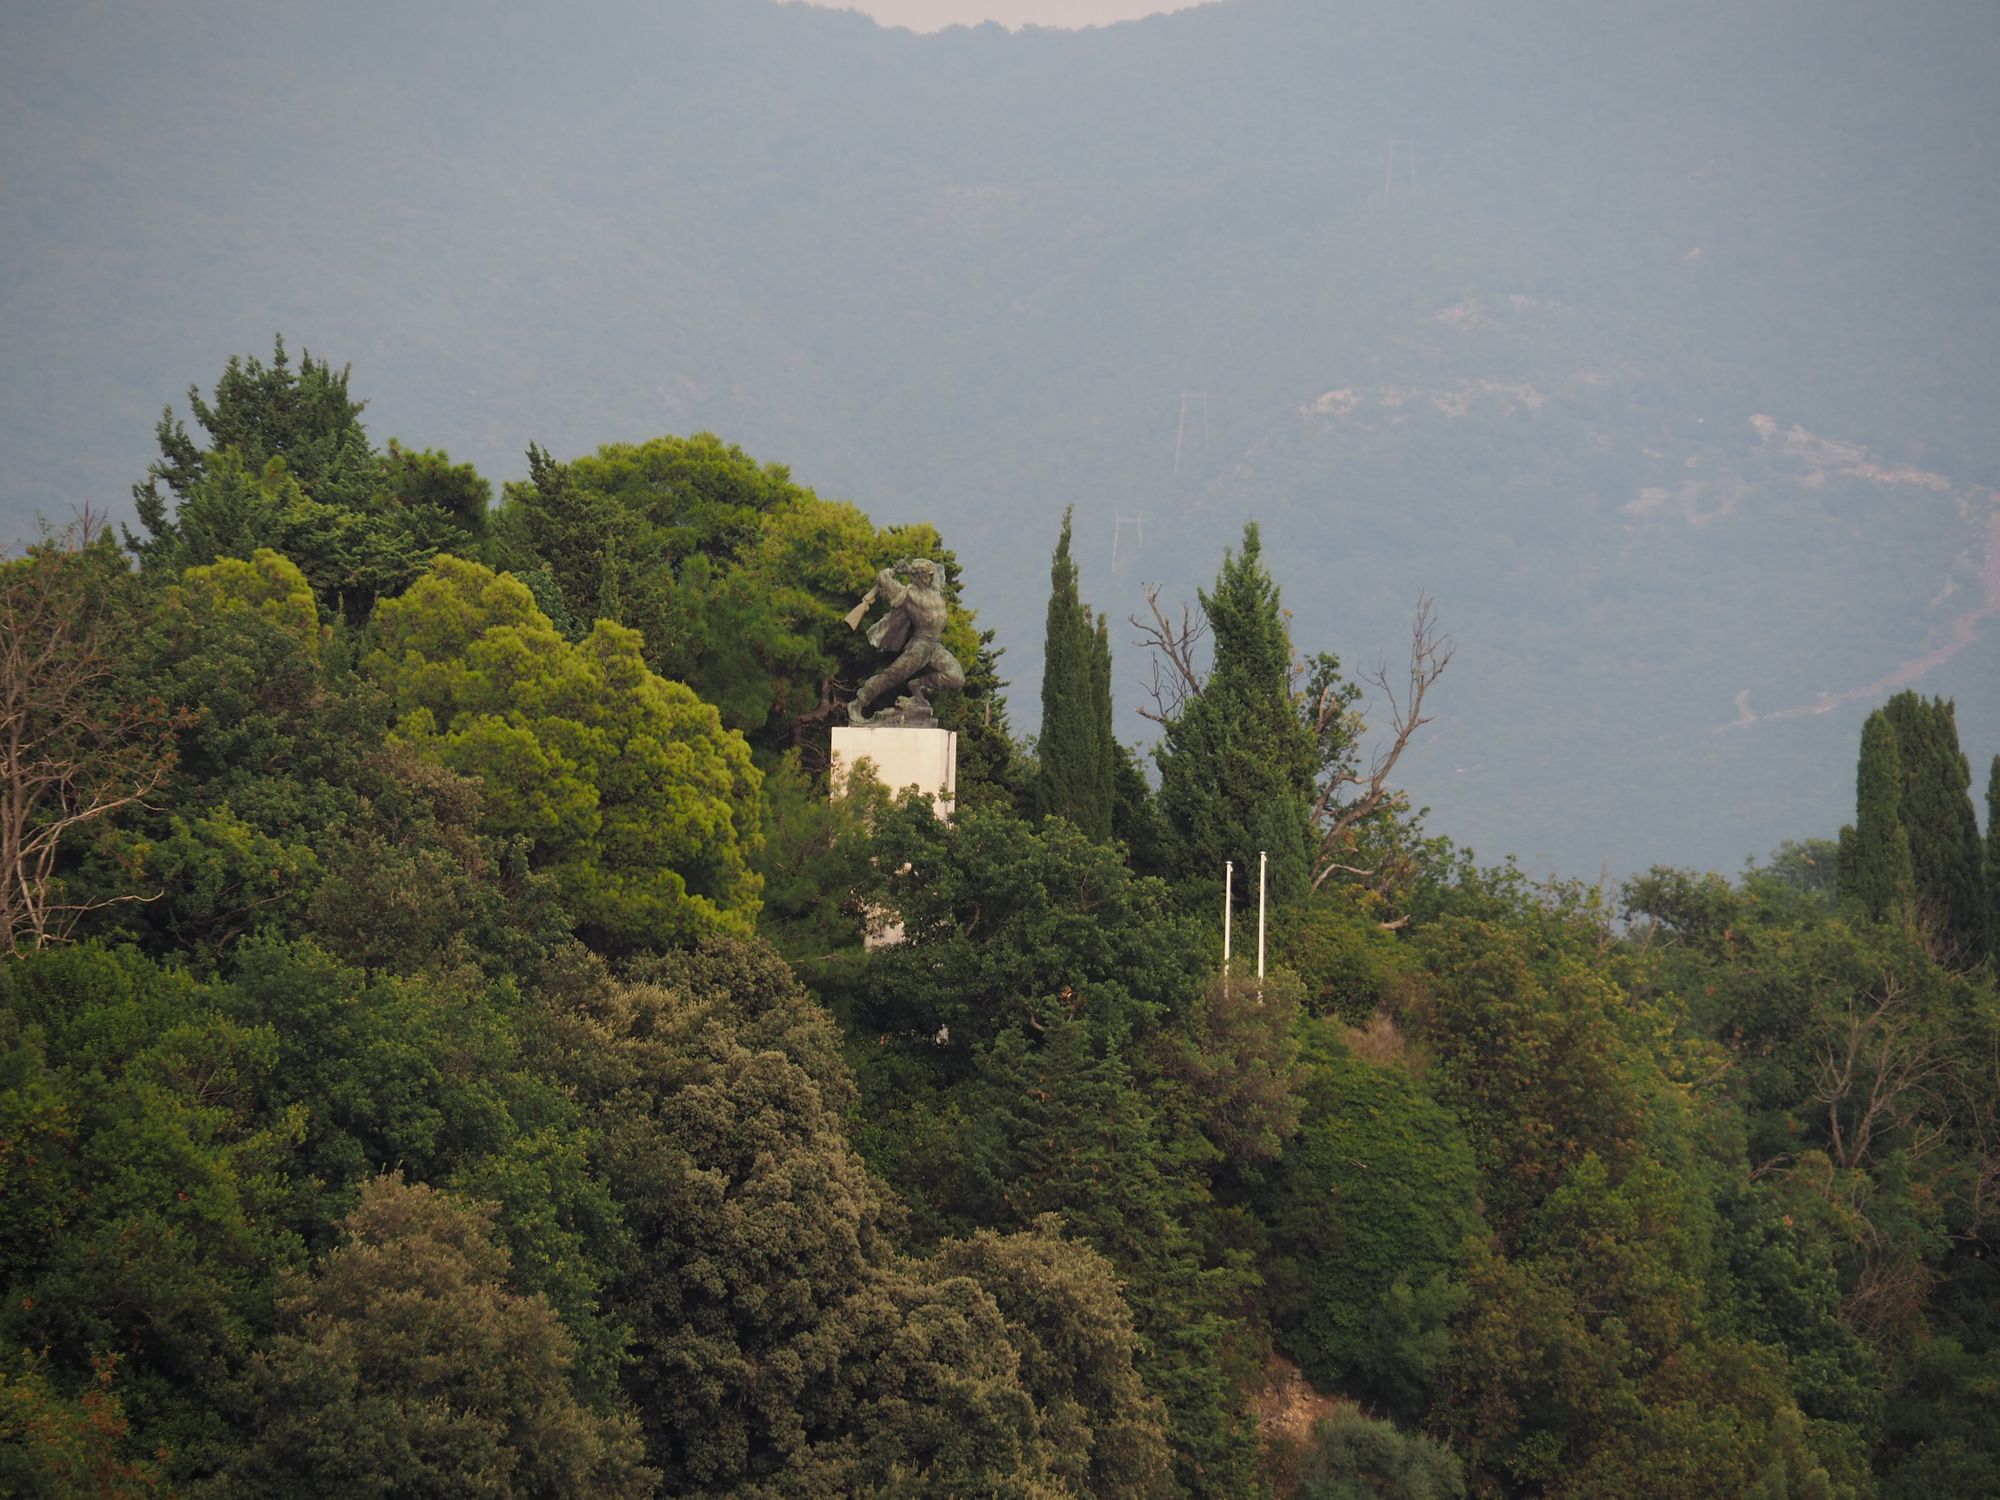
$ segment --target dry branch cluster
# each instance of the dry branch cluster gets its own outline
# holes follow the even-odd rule
[[[149,899],[138,894],[83,901],[65,899],[58,866],[66,838],[146,797],[160,787],[173,767],[173,732],[186,719],[156,699],[122,700],[114,685],[118,615],[114,597],[124,580],[124,563],[94,517],[87,515],[74,526],[0,566],[0,955],[63,941],[86,912],[114,902]]]

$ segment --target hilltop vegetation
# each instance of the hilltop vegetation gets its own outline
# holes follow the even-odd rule
[[[1329,653],[1304,660],[1251,526],[1198,599],[1211,644],[1181,653],[1153,792],[1109,723],[1108,648],[1064,529],[1055,541],[1047,646],[1075,697],[1038,747],[1010,733],[995,661],[935,531],[882,529],[713,437],[660,438],[533,466],[500,496],[444,454],[374,446],[342,370],[279,350],[231,365],[188,433],[169,419],[129,547],[86,525],[1,564],[0,778],[0,1488],[23,1495],[702,1495],[1919,1497],[2000,1488],[1990,1401],[2000,1362],[1994,1279],[2000,756],[1994,757],[1982,845],[1951,704],[1903,695],[1869,721],[1851,830],[1785,848],[1738,880],[1656,868],[1619,895],[1476,867],[1356,759],[1371,705]],[[957,816],[864,785],[828,799],[823,729],[868,649],[839,619],[881,563],[921,548],[944,562],[968,686],[940,709],[962,734]],[[1274,855],[1273,973],[1219,966],[1220,859],[1245,872]],[[1326,1415],[1290,1433],[1253,1415],[1296,1368]],[[887,910],[903,941],[870,950],[863,928]]]
[[[1147,581],[1189,600],[1253,518],[1304,639],[1339,642],[1357,665],[1390,654],[1420,590],[1446,602],[1465,657],[1446,712],[1405,761],[1405,783],[1471,846],[1542,873],[1629,875],[1659,858],[1728,868],[1792,835],[1837,827],[1846,762],[1866,711],[1904,686],[1958,699],[1967,734],[2000,738],[1995,637],[1995,319],[1989,248],[2000,235],[1991,101],[2000,37],[1982,0],[1764,0],[1536,1],[1524,11],[1466,0],[1236,0],[1086,34],[982,28],[920,38],[816,7],[747,0],[586,0],[558,14],[528,3],[279,7],[228,0],[157,5],[13,6],[3,20],[0,317],[10,355],[0,412],[0,534],[125,493],[162,392],[282,326],[321,348],[367,350],[377,432],[419,434],[494,478],[524,479],[527,442],[566,456],[709,429],[810,475],[821,495],[859,497],[878,523],[932,522],[952,539],[1034,720],[1047,540],[1074,506],[1074,554],[1121,649]],[[1119,738],[1141,736],[1130,657],[1121,658]]]

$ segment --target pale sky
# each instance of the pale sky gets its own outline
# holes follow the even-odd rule
[[[953,24],[975,25],[990,19],[1015,28],[1024,24],[1071,27],[1099,25],[1188,8],[1205,0],[807,0],[830,8],[861,10],[886,26],[903,26],[922,31],[934,31]]]

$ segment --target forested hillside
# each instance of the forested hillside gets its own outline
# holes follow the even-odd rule
[[[2000,1159],[2000,753],[1975,778],[1954,703],[1905,691],[1876,704],[1851,755],[1852,819],[1837,839],[1791,841],[1737,880],[1660,866],[1611,892],[1476,864],[1376,761],[1352,669],[1297,647],[1266,531],[1246,525],[1159,648],[1161,741],[1150,778],[1111,735],[1114,649],[1068,522],[1049,527],[1045,735],[1018,739],[952,535],[886,526],[713,436],[653,436],[562,459],[540,449],[502,490],[441,451],[376,440],[348,370],[279,347],[241,359],[160,424],[129,532],[80,521],[0,565],[0,1490],[25,1496],[631,1496],[1918,1497],[1999,1493],[2000,1291],[1993,1266]],[[841,617],[883,564],[920,552],[942,564],[966,686],[937,705],[961,739],[957,814],[863,783],[829,796],[826,729],[870,655]],[[1272,970],[1221,965],[1222,860],[1252,871],[1269,854]],[[1412,665],[1433,690],[1461,669],[1448,637],[1419,627]],[[864,945],[887,912],[902,940]]]
[[[1786,838],[1837,828],[1851,750],[1868,708],[1903,687],[1958,699],[1966,732],[2000,738],[1996,505],[1993,90],[2000,36],[1977,0],[1472,4],[1238,0],[1093,32],[884,32],[860,16],[746,0],[272,7],[231,0],[152,6],[110,1],[0,13],[0,530],[122,500],[161,400],[228,348],[263,349],[280,328],[312,350],[366,358],[378,434],[417,437],[512,480],[531,441],[561,459],[666,433],[721,432],[891,524],[933,522],[951,534],[1034,722],[1042,551],[1065,509],[1117,646],[1149,580],[1188,600],[1248,518],[1261,521],[1302,649],[1389,656],[1424,589],[1460,641],[1462,670],[1403,768],[1405,785],[1484,855],[1593,879],[1663,858],[1726,869]],[[1149,737],[1124,677],[1117,737]]]

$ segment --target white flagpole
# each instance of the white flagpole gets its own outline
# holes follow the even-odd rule
[[[1260,851],[1259,880],[1258,945],[1258,977],[1260,988],[1265,975],[1265,934],[1266,930],[1265,915],[1266,906],[1265,885],[1266,868],[1268,857],[1267,853]]]
[[[1225,861],[1225,896],[1223,973],[1226,980],[1230,964],[1231,952],[1232,905],[1233,895],[1233,861]]]

